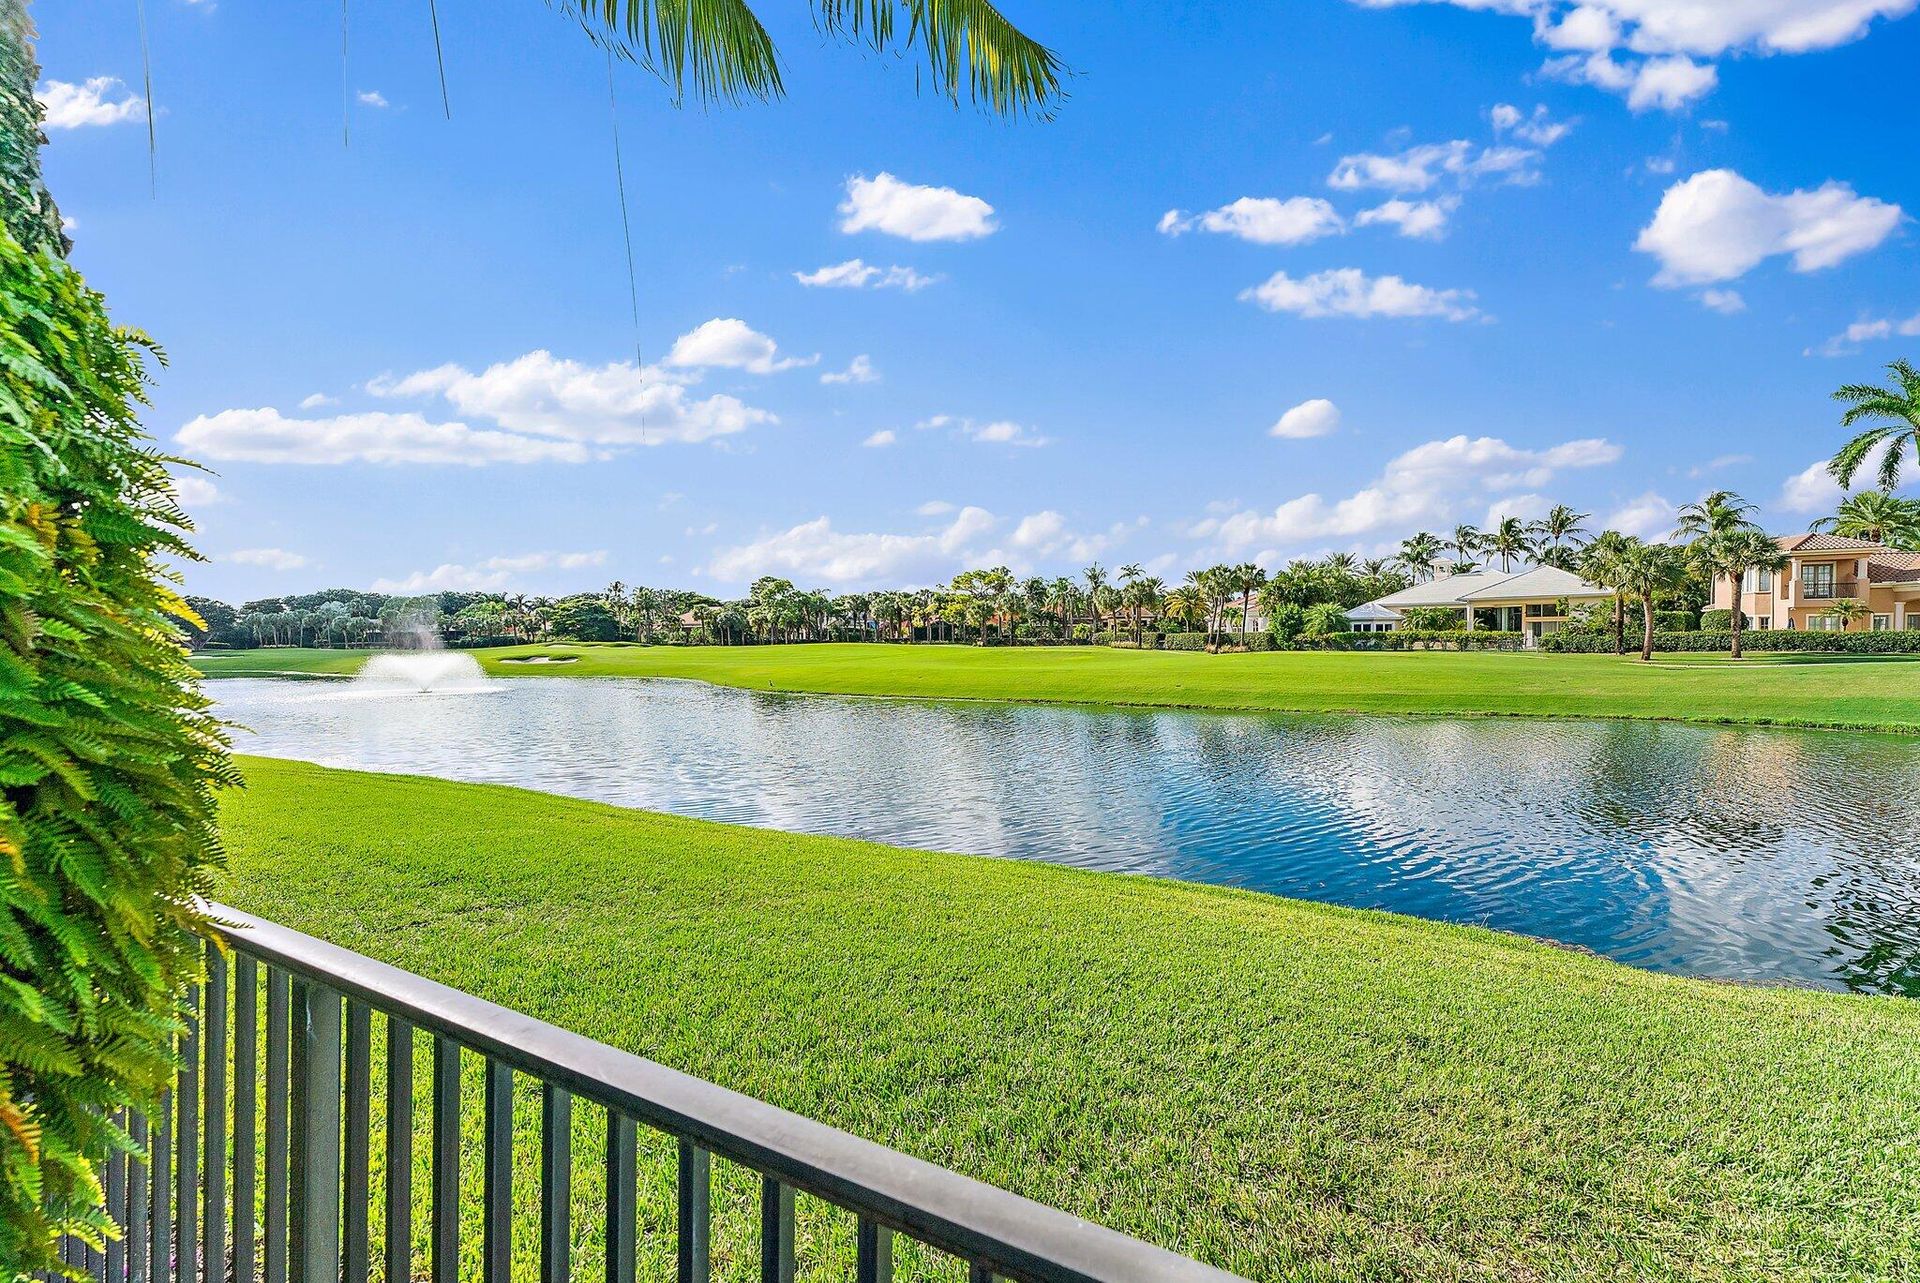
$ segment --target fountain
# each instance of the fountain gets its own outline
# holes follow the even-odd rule
[[[402,632],[414,642],[408,650],[371,657],[353,678],[353,690],[374,695],[385,693],[418,693],[422,695],[462,695],[496,688],[473,656],[441,647],[440,632],[425,622],[417,622]]]
[[[439,650],[383,654],[370,658],[350,684],[356,692],[377,693],[475,693],[496,689],[499,684],[487,678],[477,660],[469,654]]]

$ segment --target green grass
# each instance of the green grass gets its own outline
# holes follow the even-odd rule
[[[1291,711],[1647,718],[1920,731],[1920,670],[1898,660],[1831,662],[1836,657],[1784,656],[1734,662],[1715,656],[1662,656],[1651,666],[1630,658],[1514,653],[1278,653],[1222,655],[1081,648],[837,645],[758,647],[657,647],[561,644],[475,652],[496,676],[673,676],[755,689],[843,694]],[[339,673],[356,669],[364,654],[292,649],[248,652],[195,660],[208,675],[255,675],[274,672]],[[530,655],[568,656],[573,663],[540,665],[502,662]]]
[[[511,790],[246,760],[251,787],[224,804],[232,866],[219,893],[233,904],[1260,1280],[1852,1280],[1905,1278],[1920,1255],[1920,1003],[1683,981],[1501,934],[1192,885],[738,828]],[[754,1270],[751,1185],[730,1169],[717,1192],[716,1259],[724,1277],[746,1280]],[[652,1148],[645,1170],[646,1268],[669,1271],[671,1190],[664,1149]],[[806,1278],[846,1277],[849,1226],[809,1207],[800,1239]],[[533,1215],[531,1097],[522,1095],[520,1216]],[[579,1276],[595,1271],[588,1206]]]

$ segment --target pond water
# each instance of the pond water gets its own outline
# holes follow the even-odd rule
[[[344,683],[233,679],[208,683],[243,752],[508,785],[736,823],[1179,878],[1499,928],[1572,944],[1645,968],[1726,978],[1920,995],[1920,741],[1887,736],[1622,723],[1146,712],[778,695],[659,680],[523,678],[453,695],[364,692]]]

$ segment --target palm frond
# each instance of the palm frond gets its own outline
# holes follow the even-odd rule
[[[963,89],[972,100],[998,114],[1051,116],[1065,94],[1060,81],[1065,69],[1056,54],[1012,24],[990,0],[814,0],[818,26],[827,34],[860,43],[880,53],[891,49],[911,50],[917,43],[925,52],[928,72],[937,90],[951,101],[960,101]],[[909,21],[902,35],[898,20],[903,9]]]
[[[1858,434],[1839,449],[1828,464],[1828,472],[1844,488],[1851,488],[1854,476],[1874,447],[1882,442],[1893,430],[1885,427],[1875,427]]]
[[[1903,462],[1909,437],[1906,433],[1900,433],[1891,437],[1882,457],[1878,475],[1878,483],[1881,489],[1890,492],[1899,486]]]
[[[548,0],[577,19],[591,38],[659,75],[681,98],[690,93],[700,101],[735,103],[747,98],[764,100],[780,96],[784,90],[777,53],[770,35],[745,0]]]

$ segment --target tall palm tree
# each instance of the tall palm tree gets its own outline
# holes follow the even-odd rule
[[[1708,537],[1696,546],[1696,552],[1705,567],[1714,574],[1727,576],[1732,587],[1731,643],[1729,656],[1736,661],[1742,657],[1741,642],[1745,619],[1741,601],[1741,586],[1746,573],[1755,570],[1783,573],[1791,561],[1781,549],[1777,540],[1757,528],[1743,528]]]
[[[1254,596],[1269,578],[1263,568],[1254,563],[1244,563],[1234,567],[1232,573],[1233,583],[1241,597],[1241,610],[1239,624],[1240,644],[1245,647]],[[1351,554],[1335,554],[1348,556],[1351,561]]]
[[[1624,654],[1625,556],[1641,541],[1614,530],[1605,530],[1588,544],[1582,556],[1581,572],[1588,581],[1610,590],[1612,597],[1612,629],[1615,655]]]
[[[1681,585],[1687,579],[1688,559],[1681,549],[1665,544],[1636,543],[1621,554],[1619,580],[1622,587],[1639,601],[1643,615],[1643,638],[1640,660],[1647,663],[1652,659],[1655,627],[1655,596]]]
[[[1517,516],[1507,516],[1482,538],[1481,547],[1490,557],[1498,557],[1503,573],[1511,570],[1513,561],[1531,555],[1535,546],[1527,524]]]
[[[1850,488],[1855,474],[1871,453],[1882,451],[1877,473],[1878,486],[1889,493],[1898,488],[1904,459],[1909,449],[1920,449],[1920,370],[1902,358],[1887,366],[1896,386],[1886,388],[1869,385],[1845,385],[1832,395],[1849,406],[1840,424],[1849,430],[1862,421],[1884,420],[1865,429],[1842,446],[1829,463],[1829,471],[1842,486]]]
[[[1920,547],[1920,501],[1896,496],[1881,490],[1868,490],[1847,497],[1840,502],[1834,515],[1816,520],[1809,526],[1810,530],[1829,530],[1836,535],[1885,544],[1896,549],[1913,550]]]
[[[1087,567],[1081,572],[1087,585],[1088,602],[1095,634],[1100,631],[1100,611],[1102,603],[1102,591],[1108,580],[1108,572],[1096,561]]]
[[[1584,542],[1586,531],[1583,524],[1590,514],[1581,514],[1564,504],[1555,504],[1546,516],[1532,525],[1531,532],[1539,538],[1547,548],[1558,548],[1568,544],[1577,546]]]
[[[909,53],[918,45],[934,91],[956,102],[964,96],[994,113],[1050,115],[1060,105],[1064,67],[1054,53],[1019,30],[986,0],[812,0],[815,27],[825,35],[881,53]],[[559,8],[575,16],[593,38],[658,75],[681,98],[727,103],[781,97],[784,92],[779,56],[770,35],[745,0],[553,0]]]
[[[1439,537],[1431,533],[1422,531],[1403,541],[1400,546],[1396,560],[1400,567],[1418,583],[1433,579],[1441,555],[1446,546]]]
[[[1455,567],[1462,563],[1476,562],[1483,543],[1483,536],[1477,528],[1470,524],[1463,523],[1456,526],[1452,538],[1445,546],[1453,550]]]
[[[1731,490],[1716,490],[1680,508],[1672,538],[1692,542],[1754,525],[1750,515],[1758,508]]]

